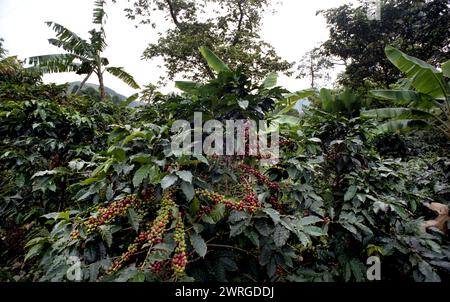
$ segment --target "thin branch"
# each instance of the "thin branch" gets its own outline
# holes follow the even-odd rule
[[[232,45],[233,46],[237,45],[239,42],[241,34],[243,20],[245,15],[245,10],[244,12],[242,4],[243,5],[242,1],[239,1],[238,3],[239,13],[240,15],[236,32],[236,34],[233,40]]]
[[[173,21],[176,26],[176,27],[180,29],[180,24],[176,14],[175,9],[171,0],[166,0],[167,6],[168,4],[170,14]]]

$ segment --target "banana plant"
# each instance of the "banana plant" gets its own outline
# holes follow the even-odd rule
[[[322,88],[320,92],[318,100],[319,100],[322,110],[328,113],[337,114],[344,114],[351,117],[360,112],[362,102],[360,97],[352,92],[348,90],[339,93],[328,89]]]
[[[399,107],[392,108],[386,108],[367,110],[361,113],[362,116],[373,118],[377,118],[384,121],[378,129],[383,132],[415,129],[429,127],[436,127],[445,135],[450,139],[450,84],[447,79],[450,78],[450,60],[442,64],[440,70],[425,62],[417,58],[410,56],[391,46],[387,46],[385,49],[386,56],[396,67],[406,75],[407,79],[401,89],[393,90],[375,90],[370,92],[370,95],[378,99],[391,101]]]
[[[56,34],[56,38],[49,39],[50,44],[62,49],[67,53],[59,54],[52,54],[32,57],[28,58],[28,63],[35,68],[39,69],[44,73],[51,73],[74,72],[80,75],[86,75],[75,93],[79,93],[88,79],[94,74],[97,76],[99,83],[99,88],[101,100],[105,99],[104,73],[107,72],[116,77],[134,89],[139,89],[139,86],[131,75],[125,71],[120,67],[109,67],[109,60],[101,55],[107,46],[104,25],[106,14],[104,8],[105,0],[96,0],[93,15],[93,24],[97,27],[89,31],[90,37],[88,41],[83,39],[73,32],[60,24],[53,22],[46,22],[47,25],[54,30]]]

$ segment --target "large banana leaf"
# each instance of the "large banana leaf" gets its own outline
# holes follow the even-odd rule
[[[80,67],[79,63],[74,62],[78,57],[74,55],[70,54],[54,54],[50,55],[46,55],[27,58],[28,64],[32,65],[31,69],[38,69],[45,73],[54,73],[71,72],[78,71]]]
[[[196,94],[198,90],[199,86],[199,84],[195,82],[189,81],[176,81],[174,86],[184,92],[191,94]]]
[[[432,96],[425,94],[409,90],[374,90],[369,92],[371,96],[380,99],[393,101],[395,104],[407,106],[411,108],[424,109],[430,109],[436,106],[435,105],[434,99]]]
[[[437,99],[444,99],[448,93],[446,84],[444,80],[443,73],[439,71],[429,64],[421,60],[411,56],[409,56],[397,49],[391,46],[386,46],[385,52],[389,60],[410,79],[412,79],[412,86],[419,92],[430,95]]]
[[[91,51],[89,43],[65,27],[57,23],[51,22],[46,22],[46,24],[56,32],[57,39],[50,39],[49,42],[54,45],[60,47],[69,52],[75,54],[82,56],[86,56],[87,54],[91,53]]]
[[[345,111],[350,112],[357,109],[359,110],[360,108],[360,100],[359,96],[353,93],[349,90],[345,90],[345,91],[336,96],[336,100],[334,101],[338,104],[336,104],[339,108],[339,112]]]
[[[387,132],[406,131],[411,130],[424,129],[430,127],[430,124],[422,120],[413,120],[403,119],[401,120],[395,120],[391,121],[381,124],[378,128],[379,131],[384,133]]]
[[[370,118],[387,119],[409,119],[413,120],[430,119],[434,117],[433,114],[423,110],[414,109],[410,108],[382,108],[380,109],[376,109],[368,110],[361,112],[361,116]]]
[[[211,69],[218,73],[223,72],[227,72],[231,71],[230,68],[207,47],[200,47],[200,52],[208,64]]]
[[[114,76],[118,78],[131,87],[135,89],[139,89],[140,87],[131,75],[124,71],[122,67],[107,67],[106,70],[108,72]]]
[[[322,109],[327,112],[337,112],[336,108],[335,100],[330,90],[324,88],[320,90],[320,97]]]

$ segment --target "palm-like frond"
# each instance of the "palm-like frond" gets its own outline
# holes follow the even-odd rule
[[[107,16],[105,10],[104,11],[104,6],[106,3],[106,1],[102,0],[96,0],[94,4],[95,6],[94,10],[93,11],[93,23],[96,24],[103,24],[103,21],[106,16]]]
[[[89,49],[91,48],[88,42],[77,35],[65,27],[57,23],[51,22],[46,22],[46,24],[56,32],[56,39],[49,39],[50,44],[60,47],[70,53],[76,54],[81,56],[85,56],[89,54],[91,50]]]
[[[131,87],[135,89],[139,89],[140,87],[131,75],[124,71],[122,67],[107,67],[106,70],[108,72],[114,76],[118,78]]]
[[[27,59],[27,63],[31,65],[30,69],[38,69],[44,73],[54,73],[69,72],[78,71],[80,64],[75,62],[78,57],[74,55],[70,54],[50,54],[52,55],[47,55],[31,57]]]

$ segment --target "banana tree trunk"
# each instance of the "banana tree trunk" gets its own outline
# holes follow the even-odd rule
[[[99,81],[99,86],[100,98],[103,102],[104,101],[106,96],[105,91],[103,76],[103,73],[101,72],[100,71],[98,75]]]
[[[93,72],[91,71],[83,80],[80,84],[78,88],[75,93],[77,96],[80,93],[87,80],[89,79]]]

